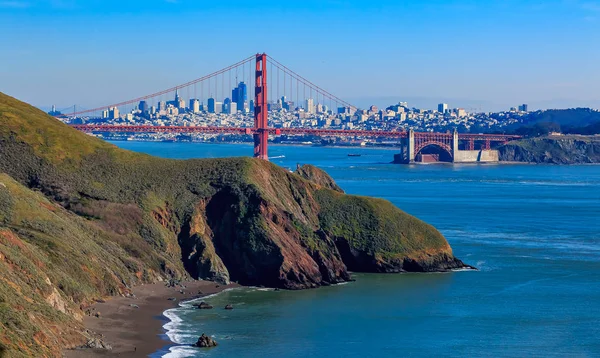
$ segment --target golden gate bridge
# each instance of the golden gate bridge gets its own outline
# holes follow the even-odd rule
[[[156,102],[164,110],[165,96],[175,92],[175,107],[185,107],[185,101],[179,99],[179,92],[187,92],[192,112],[197,111],[198,90],[202,99],[209,95],[213,106],[220,87],[222,99],[232,86],[242,78],[240,84],[254,81],[254,86],[249,86],[251,97],[249,112],[253,113],[254,121],[253,126],[194,126],[115,124],[91,124],[71,125],[76,129],[90,133],[106,132],[121,133],[188,133],[237,134],[254,136],[254,157],[268,160],[268,136],[291,135],[306,135],[336,137],[389,138],[401,139],[402,161],[409,163],[415,161],[426,147],[435,147],[448,155],[451,161],[458,161],[459,144],[465,152],[478,150],[483,151],[491,151],[492,145],[520,138],[519,136],[498,134],[478,134],[417,132],[402,130],[370,130],[288,127],[275,128],[269,126],[269,104],[275,103],[269,90],[273,89],[277,98],[282,94],[282,104],[284,98],[296,99],[298,106],[301,97],[306,103],[303,109],[309,113],[315,112],[315,97],[317,105],[335,109],[340,113],[355,113],[358,108],[309,81],[276,60],[263,53],[254,55],[225,68],[189,82],[154,93],[126,101],[91,109],[85,109],[68,114],[69,117],[100,117],[99,113],[107,114],[107,109],[130,108],[151,102],[153,109]],[[245,107],[246,87],[243,93],[236,94],[245,98],[241,101],[237,98],[232,98]],[[230,99],[228,106],[234,107]]]

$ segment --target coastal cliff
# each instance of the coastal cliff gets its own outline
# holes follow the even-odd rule
[[[600,137],[594,136],[581,136],[569,135],[567,136],[553,136],[525,139],[510,142],[498,148],[500,161],[537,163],[560,164],[581,164],[600,163]]]
[[[326,173],[315,167],[303,166],[294,174],[266,161],[249,158],[170,160],[127,151],[74,130],[31,106],[0,93],[0,268],[3,274],[0,280],[0,356],[60,356],[61,348],[78,346],[87,340],[80,320],[92,302],[103,297],[129,294],[133,285],[188,277],[292,289],[312,288],[351,280],[349,271],[374,272],[431,272],[466,267],[453,253],[445,238],[433,227],[403,212],[385,200],[346,195]]]

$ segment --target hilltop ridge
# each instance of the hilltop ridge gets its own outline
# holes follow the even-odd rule
[[[295,174],[262,160],[249,158],[170,160],[127,151],[72,129],[57,120],[22,102],[0,93],[0,224],[0,265],[6,274],[0,281],[0,349],[12,356],[59,356],[59,348],[79,345],[85,338],[80,321],[88,304],[101,297],[127,294],[133,285],[185,277],[202,278],[224,283],[235,281],[241,284],[296,289],[316,287],[351,280],[348,270],[365,272],[440,271],[466,266],[454,257],[447,241],[435,228],[403,212],[385,200],[346,195],[326,173],[315,167],[305,165]]]

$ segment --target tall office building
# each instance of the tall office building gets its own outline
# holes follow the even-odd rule
[[[116,119],[120,117],[119,111],[118,107],[111,107],[109,111],[109,118],[112,119]]]
[[[243,82],[239,82],[238,86],[232,90],[232,97],[231,101],[236,103],[239,110],[243,109],[247,100],[247,87],[245,83]]]
[[[523,105],[519,106],[519,111],[524,112],[528,112],[528,104],[521,104]]]
[[[448,110],[448,104],[444,103],[440,103],[442,104],[438,104],[438,112],[442,113],[446,113]]]
[[[166,102],[164,101],[159,101],[158,105],[158,109],[159,111],[163,111],[166,110]]]
[[[180,101],[180,98],[178,94],[178,90],[177,88],[175,94],[175,98],[174,102],[175,106],[178,106]]]
[[[314,114],[315,108],[314,104],[314,100],[311,98],[305,100],[305,111],[310,114]]]
[[[208,102],[208,112],[211,113],[215,113],[215,99],[213,98],[209,98],[207,102]]]
[[[194,113],[199,113],[200,111],[200,103],[198,99],[190,99],[190,103],[189,107],[193,114]]]
[[[223,113],[230,114],[231,114],[231,103],[232,103],[231,99],[227,98],[226,97],[223,103],[223,109],[222,107]]]
[[[214,105],[214,113],[220,114],[218,113],[223,113],[223,103],[221,102],[215,102]]]
[[[229,113],[232,114],[236,114],[238,110],[236,102],[231,102],[229,105]]]
[[[143,113],[147,113],[148,111],[148,105],[146,101],[142,100],[142,102],[141,100],[138,106],[138,109]]]

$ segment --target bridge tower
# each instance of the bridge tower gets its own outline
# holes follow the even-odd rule
[[[264,53],[256,55],[255,87],[254,112],[254,125],[256,132],[254,135],[254,156],[261,159],[268,160],[268,152],[267,148],[268,144],[268,131],[267,80],[267,55]]]
[[[415,138],[414,131],[413,129],[409,129],[407,140],[407,157],[408,163],[413,163],[415,160],[416,155],[415,150]]]

